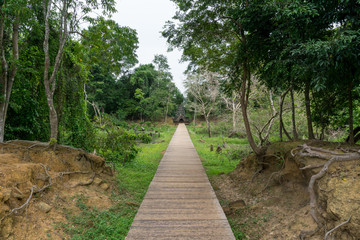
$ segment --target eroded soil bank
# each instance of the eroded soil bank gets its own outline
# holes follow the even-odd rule
[[[62,229],[56,226],[67,222],[66,214],[75,214],[79,209],[76,204],[78,197],[84,197],[90,200],[86,203],[99,209],[107,209],[114,204],[110,194],[117,190],[114,186],[115,180],[109,167],[105,165],[105,161],[101,157],[68,147],[62,146],[50,146],[46,143],[22,141],[13,141],[0,145],[0,239],[65,239]]]
[[[310,231],[316,229],[317,225],[310,213],[308,185],[311,177],[320,171],[322,167],[299,170],[304,167],[324,164],[327,160],[311,157],[300,157],[297,153],[304,142],[290,142],[288,143],[277,143],[268,147],[265,157],[260,160],[253,155],[249,156],[240,163],[234,171],[227,175],[223,174],[212,179],[212,183],[223,208],[232,224],[239,239],[267,239],[299,239],[301,231]],[[324,226],[313,235],[304,239],[324,239],[326,233],[340,224],[347,221],[351,217],[350,221],[332,232],[327,239],[356,240],[360,239],[360,158],[352,161],[340,162],[332,164],[325,175],[315,183],[314,188],[319,209],[318,210],[319,216]],[[311,147],[315,147],[340,153],[352,152],[357,151],[359,147],[352,147],[335,143],[329,143],[317,141],[305,143]]]

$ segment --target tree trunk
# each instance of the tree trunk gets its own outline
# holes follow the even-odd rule
[[[294,93],[292,88],[290,91],[291,96],[291,100],[292,116],[292,127],[293,137],[295,141],[298,140],[298,135],[296,127],[296,118],[294,98]]]
[[[252,135],[251,129],[247,113],[247,103],[246,98],[247,94],[247,84],[250,79],[248,79],[248,75],[247,70],[248,72],[247,65],[246,67],[244,63],[243,70],[243,74],[241,88],[241,98],[240,96],[241,107],[243,118],[244,124],[246,131],[247,137],[250,145],[256,155],[261,155],[261,153],[260,148],[256,145]]]
[[[283,107],[284,101],[288,92],[291,90],[289,89],[281,95],[280,100],[280,104],[279,108],[280,107],[279,111],[280,127],[280,138],[281,142],[283,140],[282,137],[282,130],[283,130],[288,139],[291,141],[292,139],[288,132],[287,131],[284,125],[282,117],[283,111]]]
[[[194,112],[194,116],[193,125],[196,126],[196,117],[197,111],[196,106],[195,104]]]
[[[233,128],[232,132],[235,133],[236,131],[236,110],[234,106],[235,105],[233,102],[233,107],[232,118],[232,122]]]
[[[209,138],[211,138],[211,127],[209,118],[206,116],[205,115],[206,124],[207,122],[208,134]]]
[[[315,139],[312,124],[311,110],[310,101],[310,81],[306,82],[304,94],[305,94],[305,98],[306,114],[307,118],[308,132],[308,137],[311,141],[311,139]]]
[[[4,43],[3,45],[4,37],[5,23],[5,19],[4,13],[1,13],[0,26],[0,43],[1,65],[1,72],[0,81],[1,93],[2,99],[0,103],[0,142],[4,142],[5,126],[6,118],[13,84],[17,70],[17,61],[19,58],[19,49],[18,45],[19,39],[19,32],[20,16],[16,15],[13,25],[12,42],[13,60],[10,69],[6,60],[5,54]]]
[[[50,140],[53,139],[57,140],[58,136],[58,119],[56,110],[54,104],[54,99],[53,101],[56,85],[56,76],[60,66],[63,50],[68,36],[67,25],[67,1],[63,0],[63,8],[61,12],[61,23],[62,29],[60,29],[60,42],[58,51],[55,60],[53,70],[50,77],[49,76],[50,65],[49,46],[50,29],[49,24],[50,13],[52,6],[52,0],[47,1],[45,0],[43,2],[44,13],[45,19],[45,33],[43,46],[45,55],[44,72],[44,84],[46,93],[47,101],[49,108],[49,118],[51,131]]]
[[[351,82],[348,89],[349,105],[349,143],[353,145],[354,143],[355,145],[354,136],[353,119],[353,98],[352,93],[353,87],[353,83]]]
[[[169,100],[170,102],[169,97],[166,105],[166,106],[165,120],[164,121],[166,124],[168,115],[168,110]]]
[[[283,128],[282,123],[283,125],[282,118],[282,109],[281,104],[282,100],[282,96],[280,96],[279,103],[279,132],[280,142],[284,141],[283,140]]]
[[[1,89],[0,108],[0,142],[4,142],[4,132],[5,126],[6,110],[5,112],[6,106],[6,100],[8,73],[8,65],[5,57],[4,40],[5,17],[3,12],[0,12],[1,13],[0,20],[0,48],[1,66],[0,85]]]

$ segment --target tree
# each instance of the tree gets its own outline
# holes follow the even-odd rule
[[[1,59],[0,82],[0,143],[4,141],[5,127],[6,118],[13,84],[14,82],[18,67],[19,53],[19,30],[21,19],[20,15],[24,12],[24,7],[26,2],[22,1],[4,1],[0,3],[0,55]]]
[[[110,73],[116,76],[123,74],[138,63],[136,52],[138,45],[138,39],[136,30],[126,27],[121,26],[112,20],[105,20],[104,17],[97,18],[87,30],[82,31],[83,38],[81,39],[82,43],[87,49],[87,60],[93,67],[94,65],[101,66],[101,71]]]
[[[189,67],[204,66],[211,71],[227,75],[232,82],[233,87],[239,94],[243,119],[249,143],[254,152],[258,155],[262,154],[261,150],[256,144],[252,135],[250,124],[247,111],[251,82],[251,74],[257,65],[253,60],[264,43],[259,41],[260,35],[255,33],[260,32],[257,28],[261,28],[261,34],[267,36],[272,30],[272,25],[268,26],[269,19],[272,17],[272,10],[270,7],[267,12],[258,7],[264,5],[264,1],[254,1],[250,6],[248,0],[237,1],[233,0],[229,1],[223,1],[217,0],[213,1],[199,0],[195,1],[179,0],[172,0],[178,5],[179,9],[173,19],[178,22],[168,22],[162,35],[166,37],[171,46],[183,49],[183,59],[191,62]]]
[[[199,110],[204,117],[207,124],[208,132],[208,136],[211,137],[211,133],[210,116],[214,110],[216,106],[219,95],[219,76],[213,73],[209,72],[205,72],[203,73],[193,74],[188,76],[184,83],[187,89],[188,93],[194,97],[197,101],[192,102],[193,108],[199,109]]]
[[[58,118],[54,103],[54,95],[56,87],[56,83],[57,75],[61,62],[63,51],[68,38],[69,34],[76,33],[79,27],[79,23],[82,19],[77,18],[78,14],[87,16],[92,8],[97,8],[101,5],[95,0],[86,0],[84,3],[77,0],[43,0],[44,23],[45,27],[44,36],[43,48],[45,56],[44,69],[44,83],[46,96],[49,109],[50,133],[50,139],[54,139],[57,140],[58,136]],[[54,63],[51,67],[50,50],[50,41],[49,43],[51,27],[50,23],[53,19],[57,24],[57,31],[59,36],[59,40],[56,57],[53,60]],[[103,8],[110,13],[115,11],[114,7],[114,1],[112,0],[100,3]],[[50,18],[54,15],[58,15],[58,18],[52,19]]]
[[[236,133],[236,120],[237,122],[236,116],[241,107],[241,104],[239,100],[239,93],[234,90],[232,90],[230,96],[226,95],[222,95],[222,98],[225,103],[226,107],[232,114],[232,132],[230,133],[230,137],[231,136]]]

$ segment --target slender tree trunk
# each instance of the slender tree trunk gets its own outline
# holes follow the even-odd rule
[[[235,133],[236,131],[236,113],[235,104],[233,101],[233,105],[232,120],[233,129],[232,132]]]
[[[19,49],[18,45],[19,39],[19,32],[20,16],[16,15],[13,25],[12,42],[12,54],[13,60],[10,69],[6,60],[4,47],[3,43],[4,39],[5,17],[3,12],[1,12],[0,27],[0,43],[1,65],[0,81],[1,93],[2,99],[0,103],[0,142],[4,142],[5,126],[6,118],[13,84],[17,70],[17,61],[19,58]]]
[[[207,124],[208,131],[208,135],[210,139],[212,135],[211,134],[211,127],[209,117],[205,115],[205,119]]]
[[[282,142],[282,130],[283,130],[288,139],[291,141],[292,139],[290,135],[287,131],[284,125],[282,116],[283,112],[283,106],[286,96],[290,90],[289,88],[288,90],[281,95],[280,100],[279,118],[280,120],[280,137]]]
[[[348,89],[349,107],[349,143],[353,145],[354,143],[355,145],[354,136],[353,119],[353,98],[352,93],[353,87],[353,83],[351,82]]]
[[[311,110],[310,101],[310,82],[306,82],[304,94],[305,94],[305,98],[306,114],[307,118],[308,132],[308,138],[311,139],[315,139],[312,124]]]
[[[282,107],[281,101],[282,103],[282,96],[280,96],[279,103],[279,132],[280,142],[284,141],[283,140],[283,128],[282,124],[283,126],[282,117],[282,109],[281,105]]]
[[[296,118],[294,98],[294,93],[292,88],[290,91],[291,96],[291,100],[292,116],[292,128],[293,136],[294,140],[298,140],[298,135],[296,127]]]
[[[193,125],[196,126],[196,121],[197,107],[197,99],[195,98],[194,110],[194,114]]]
[[[56,76],[60,66],[63,50],[68,36],[67,25],[67,1],[63,0],[63,8],[61,12],[61,22],[60,26],[62,27],[60,30],[59,44],[59,48],[55,60],[53,70],[50,77],[49,76],[50,65],[49,46],[50,29],[49,24],[50,12],[52,7],[53,1],[51,0],[48,1],[44,0],[43,3],[44,12],[45,20],[45,33],[43,46],[45,55],[44,72],[44,83],[49,111],[49,118],[51,131],[50,140],[53,139],[57,140],[58,136],[58,118],[56,110],[54,104],[54,99],[53,101],[56,85]]]
[[[5,56],[5,50],[3,42],[4,42],[5,18],[3,11],[1,11],[0,14],[1,14],[0,19],[0,55],[1,59],[0,86],[1,90],[0,107],[0,142],[4,141],[5,122],[6,116],[6,100],[8,72],[8,65]]]
[[[250,79],[248,79],[248,70],[244,63],[243,70],[243,74],[241,88],[241,98],[240,96],[241,107],[243,118],[244,124],[246,131],[247,137],[250,145],[256,155],[260,155],[261,153],[260,149],[256,144],[253,138],[249,121],[247,113],[247,88],[247,84]]]
[[[166,105],[165,121],[165,124],[167,122],[168,112],[168,110],[169,100],[170,102],[169,97]]]

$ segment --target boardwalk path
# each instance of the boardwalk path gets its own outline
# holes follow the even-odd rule
[[[219,240],[231,240],[235,239],[227,220],[204,171],[200,160],[194,147],[184,124],[180,124],[176,131],[160,164],[156,174],[141,205],[128,234],[126,240],[154,239],[158,240],[165,239],[179,239],[184,240],[188,239]]]

